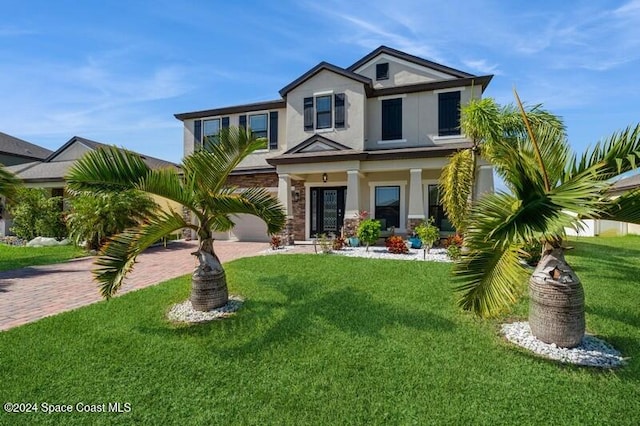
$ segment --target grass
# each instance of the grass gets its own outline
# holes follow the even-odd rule
[[[63,262],[78,257],[86,256],[86,252],[81,248],[71,245],[64,246],[44,247],[9,246],[10,245],[0,244],[0,271],[15,269],[30,266],[50,264]]]
[[[640,317],[638,313],[640,260],[640,238],[630,238],[579,240],[569,258],[586,286],[588,329],[610,342],[630,358],[627,366],[617,370],[605,371],[563,365],[540,359],[506,343],[498,332],[499,321],[482,321],[456,310],[449,280],[450,264],[344,258],[338,256],[282,255],[243,259],[226,264],[232,293],[240,293],[248,300],[234,318],[201,325],[181,326],[168,323],[164,317],[170,305],[188,297],[188,276],[111,300],[0,333],[0,401],[70,404],[131,403],[130,413],[0,414],[2,424],[182,424],[480,424],[638,424],[640,420]],[[525,301],[516,307],[514,317],[525,312]]]

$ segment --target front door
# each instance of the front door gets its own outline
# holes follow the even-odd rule
[[[310,213],[311,211],[311,236],[323,234],[330,234],[339,235],[341,229],[343,225],[346,196],[346,187],[335,187],[323,188],[311,188]]]

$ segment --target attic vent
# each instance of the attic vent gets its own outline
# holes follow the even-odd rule
[[[376,65],[376,80],[385,80],[389,78],[389,63],[380,63]]]

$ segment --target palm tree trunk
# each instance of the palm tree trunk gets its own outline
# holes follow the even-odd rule
[[[192,275],[192,286],[190,300],[194,309],[205,312],[225,305],[228,301],[228,291],[225,273],[220,261],[213,249],[213,237],[200,238],[199,250],[191,254],[198,258],[199,262]]]
[[[529,323],[534,336],[545,343],[554,343],[560,347],[572,348],[579,345],[584,335],[585,329],[585,311],[583,287],[575,273],[565,260],[562,247],[555,247],[550,250],[545,251],[529,282],[530,304]]]

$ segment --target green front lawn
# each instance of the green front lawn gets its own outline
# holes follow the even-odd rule
[[[50,318],[0,334],[0,401],[65,404],[131,403],[130,413],[0,414],[0,422],[7,424],[84,424],[88,423],[197,424],[584,424],[638,424],[640,420],[640,321],[638,314],[640,263],[640,237],[604,240],[581,240],[570,256],[586,287],[589,330],[609,341],[630,358],[627,366],[611,372],[554,364],[506,344],[497,331],[499,322],[478,320],[455,309],[448,264],[360,259],[335,256],[277,255],[238,260],[226,265],[232,292],[241,294],[248,300],[236,317],[202,325],[176,327],[163,318],[170,305],[188,297],[188,276],[112,300]],[[524,303],[515,312],[523,312]]]
[[[0,271],[15,269],[29,266],[50,264],[63,262],[75,258],[87,255],[86,251],[73,245],[64,246],[46,247],[9,246],[4,244],[0,244]]]

